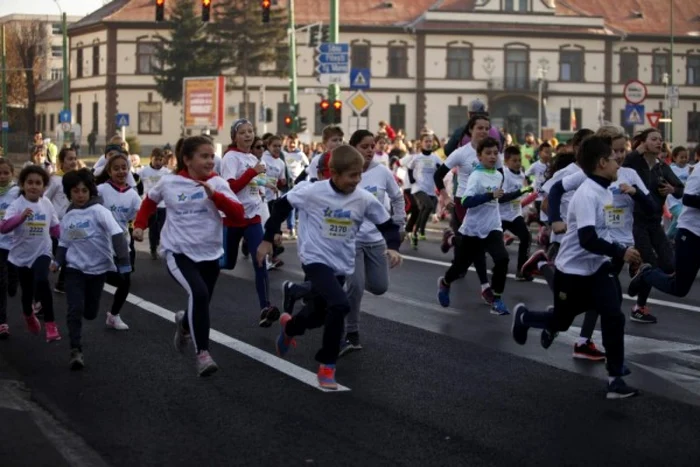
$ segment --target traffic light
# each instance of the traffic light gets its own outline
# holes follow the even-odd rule
[[[209,22],[210,20],[211,0],[202,0],[202,22]]]
[[[284,123],[286,128],[288,129],[292,129],[294,120],[292,116],[288,115],[287,114],[284,118]]]
[[[270,13],[271,1],[269,0],[263,0],[261,4],[262,4],[262,23],[269,23],[270,21]]]
[[[331,122],[330,109],[330,103],[328,100],[324,99],[319,104],[321,116],[321,122],[324,124],[329,124],[333,122]]]
[[[339,100],[335,100],[333,104],[333,123],[338,124],[342,123],[342,102]]]
[[[305,132],[307,129],[307,118],[305,117],[298,117],[298,127],[297,131],[300,132]]]
[[[309,47],[316,48],[320,43],[319,39],[320,39],[322,25],[318,24],[314,24],[309,27]]]
[[[164,21],[164,14],[165,0],[156,0],[156,10],[155,19],[158,23]]]
[[[331,42],[330,39],[330,26],[328,25],[324,25],[322,26],[321,35],[321,42],[323,43],[327,43]]]

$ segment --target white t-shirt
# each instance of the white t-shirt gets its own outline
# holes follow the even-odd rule
[[[460,227],[459,232],[463,235],[482,238],[486,238],[492,231],[502,231],[498,200],[494,199],[472,208],[468,208],[464,219]],[[472,173],[468,180],[464,197],[469,197],[493,192],[502,186],[504,179],[502,173],[495,169],[488,169],[478,166]]]
[[[150,190],[157,184],[162,177],[171,173],[171,170],[164,166],[159,169],[154,169],[151,165],[147,165],[140,170],[139,174],[141,178],[141,182],[143,186],[144,198]],[[165,207],[163,203],[158,204],[158,208],[163,208]]]
[[[510,222],[514,220],[518,217],[522,217],[521,196],[506,203],[499,203],[499,210],[502,221]],[[510,169],[504,167],[503,171],[504,175],[503,189],[506,194],[514,192],[523,188],[525,183],[525,175],[522,171],[518,174],[513,173]]]
[[[117,222],[125,233],[127,240],[131,240],[128,234],[129,223],[133,222],[141,205],[141,199],[135,189],[131,188],[125,191],[121,192],[108,183],[98,185],[98,192],[102,198],[102,204],[110,211]]]
[[[148,194],[148,198],[156,203],[165,202],[166,210],[166,220],[161,235],[161,247],[164,251],[168,251],[185,255],[195,262],[217,260],[223,255],[222,237],[223,231],[222,217],[212,200],[208,198],[203,187],[192,179],[179,175],[172,174],[164,176]],[[217,175],[206,181],[214,190],[221,193],[228,198],[240,204],[240,202],[225,180]]]
[[[548,195],[553,185],[562,180],[569,175],[579,173],[578,177],[586,178],[586,177],[581,168],[574,163],[573,163],[556,172],[542,187],[541,191]],[[574,193],[573,191],[567,191],[566,184],[564,187],[565,193],[561,196],[560,212],[562,220],[567,220],[568,207]],[[562,240],[565,234],[556,234],[553,230],[550,235],[550,241],[553,243],[560,243]]]
[[[538,194],[537,200],[542,201],[544,197],[540,190],[542,186],[545,182],[545,178],[547,170],[547,164],[543,163],[542,161],[538,160],[529,167],[525,173],[526,176],[529,177],[534,176],[534,189]]]
[[[407,168],[413,171],[413,177],[415,181],[411,189],[412,194],[423,192],[430,196],[435,196],[436,187],[434,181],[434,175],[437,170],[442,164],[442,160],[434,152],[427,156],[421,153],[415,155],[408,164]]]
[[[291,179],[294,180],[309,166],[309,161],[307,157],[303,152],[299,151],[293,152],[284,152],[284,157]],[[308,169],[307,171],[310,175],[315,178],[316,172],[311,173]]]
[[[700,236],[700,210],[695,208],[684,205],[678,220],[677,228],[688,230],[697,236]],[[691,195],[700,195],[700,168],[696,168],[691,173],[686,182],[684,194]]]
[[[261,214],[261,207],[263,203],[261,191],[266,182],[265,173],[260,173],[248,182],[248,185],[235,194],[243,205],[245,210],[245,218],[251,219]],[[222,162],[222,172],[221,176],[224,180],[239,179],[249,169],[253,168],[261,162],[252,154],[230,150],[224,154]]]
[[[31,267],[37,258],[44,255],[52,258],[52,243],[50,235],[50,228],[59,224],[56,212],[51,202],[43,196],[36,202],[31,202],[21,195],[9,205],[5,213],[5,218],[9,219],[22,213],[25,209],[30,208],[34,213],[13,231],[13,244],[9,254],[9,261],[17,267]]]
[[[684,185],[686,184],[688,179],[690,175],[690,165],[688,164],[681,168],[674,163],[669,166],[673,172]],[[670,209],[678,205],[682,205],[682,199],[675,198],[674,196],[667,196],[666,201],[667,207]]]
[[[586,179],[573,195],[567,217],[567,231],[562,239],[560,249],[555,261],[556,268],[565,273],[586,276],[594,274],[610,258],[586,251],[580,244],[578,236],[578,229],[593,226],[599,238],[612,242],[610,228],[617,222],[613,205],[613,195],[611,191],[591,179]]]
[[[479,160],[475,149],[470,142],[454,150],[443,163],[450,169],[457,168],[457,190],[454,197],[459,200],[464,197],[469,177],[473,171],[479,164]]]
[[[95,177],[99,176],[104,170],[106,166],[107,160],[103,154],[97,161],[93,167],[93,173]],[[126,179],[126,183],[133,187],[138,186],[133,175],[131,162],[129,158],[127,158],[127,165],[128,171]]]
[[[0,195],[0,221],[5,219],[5,214],[10,204],[18,198],[20,189],[15,185],[10,187],[4,195]],[[11,249],[13,242],[13,237],[12,233],[2,234],[0,232],[0,248],[7,250]]]
[[[403,190],[409,189],[409,191],[412,187],[408,173],[408,166],[415,155],[407,155],[400,159],[400,163],[396,170],[396,174],[403,183]]]
[[[86,274],[97,275],[116,270],[113,258],[112,236],[123,233],[123,229],[116,221],[108,209],[98,203],[83,209],[73,209],[67,212],[61,222],[61,232],[59,242],[59,246],[66,248],[66,266],[80,271]]]
[[[375,153],[373,157],[373,162],[383,165],[389,168],[389,155],[386,153]]]
[[[391,218],[383,205],[371,194],[363,189],[355,189],[351,194],[339,193],[332,188],[328,180],[298,186],[285,195],[291,206],[299,211],[299,224],[305,227],[299,230],[298,253],[302,264],[318,263],[327,265],[338,275],[346,276],[352,274],[355,268],[355,240],[361,224],[366,219],[377,225],[387,222]]]
[[[62,176],[54,174],[50,178],[50,182],[44,193],[44,197],[48,198],[54,206],[59,220],[61,220],[70,204],[70,202],[64,192],[62,182]]]
[[[391,171],[384,165],[378,164],[364,172],[359,186],[373,195],[380,203],[386,207],[388,194],[389,201],[399,198],[403,199],[403,195]],[[367,244],[378,243],[384,241],[383,236],[372,222],[365,220],[361,225],[356,239],[357,243]],[[405,223],[405,211],[394,217],[394,222],[400,225]],[[402,223],[400,219],[404,219]]]
[[[267,152],[263,155],[262,160],[266,166],[266,175],[267,183],[277,186],[278,182],[286,180],[286,166],[284,162],[280,157],[276,158]],[[276,199],[279,197],[279,193],[265,187],[265,196],[268,201]]]

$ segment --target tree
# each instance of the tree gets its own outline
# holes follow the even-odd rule
[[[287,38],[287,17],[286,10],[279,8],[271,9],[270,23],[262,24],[261,2],[254,0],[224,0],[216,3],[217,22],[214,31],[219,43],[225,45],[224,51],[227,55],[227,64],[236,76],[243,77],[243,97],[244,101],[242,118],[254,119],[255,115],[248,115],[249,111],[248,76],[256,76],[264,73],[274,75],[286,75],[287,70],[277,66],[278,63],[286,63],[288,50],[285,46]]]
[[[8,93],[9,101],[16,104],[26,106],[25,123],[27,131],[33,131],[36,118],[36,96],[37,86],[45,68],[47,53],[49,49],[49,40],[45,24],[38,20],[31,21],[19,21],[6,26],[6,38],[8,42],[7,53],[8,68],[13,69],[8,75]]]
[[[207,32],[208,24],[202,22],[201,18],[195,8],[195,3],[199,4],[199,0],[177,0],[169,15],[170,39],[161,36],[160,41],[156,46],[156,63],[154,67],[157,90],[166,102],[177,104],[181,103],[183,88],[183,78],[201,76],[219,76],[226,65],[225,60],[226,55],[224,49]]]

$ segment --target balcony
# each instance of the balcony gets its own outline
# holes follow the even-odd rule
[[[507,77],[505,78],[492,78],[487,81],[487,89],[490,91],[515,91],[523,93],[538,93],[538,80],[533,80],[522,77]],[[543,93],[546,93],[548,89],[548,81],[544,79],[542,89]]]

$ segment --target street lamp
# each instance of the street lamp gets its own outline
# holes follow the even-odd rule
[[[62,46],[63,68],[63,111],[70,111],[69,84],[68,55],[68,43],[67,26],[67,14],[62,9],[58,0],[54,0],[58,8],[62,18]]]
[[[549,65],[547,59],[543,59],[539,61],[537,73],[538,85],[538,139],[542,139],[542,118],[543,96],[543,86],[545,78],[549,70]]]

